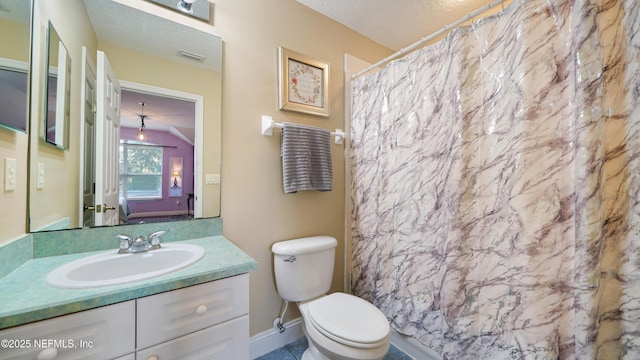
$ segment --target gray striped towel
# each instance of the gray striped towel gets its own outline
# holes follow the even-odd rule
[[[283,123],[281,134],[281,150],[284,193],[294,193],[301,190],[331,191],[333,182],[332,169],[332,161],[330,145],[330,134],[328,130],[309,126],[287,123]]]

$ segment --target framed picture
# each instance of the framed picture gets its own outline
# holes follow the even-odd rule
[[[329,64],[324,62],[313,59],[279,46],[279,110],[293,111],[303,113],[325,117],[329,117],[329,103],[328,99],[329,79]]]

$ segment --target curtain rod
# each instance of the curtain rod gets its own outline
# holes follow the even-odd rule
[[[353,80],[367,73],[372,70],[393,60],[409,53],[423,46],[427,42],[454,28],[463,23],[483,13],[496,6],[503,4],[506,0],[497,0],[474,11],[454,22],[443,27],[438,31],[427,36],[408,46],[385,58],[361,71],[351,76],[352,81]]]

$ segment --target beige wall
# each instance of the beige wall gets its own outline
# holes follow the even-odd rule
[[[295,122],[333,129],[344,128],[343,56],[348,53],[373,63],[391,53],[390,51],[292,0],[251,1],[247,0],[216,0],[214,22],[224,42],[222,149],[222,213],[224,235],[258,261],[259,269],[251,273],[251,335],[270,329],[279,312],[281,300],[275,290],[270,247],[276,241],[299,237],[323,234],[333,236],[339,240],[333,286],[334,290],[343,290],[345,216],[344,145],[333,145],[334,190],[330,192],[302,192],[295,194],[283,194],[279,150],[280,142],[278,129],[273,137],[261,136],[260,119],[262,115],[269,115],[279,122]],[[331,115],[329,119],[277,110],[277,51],[278,45],[330,64],[330,95]],[[296,314],[290,311],[287,321]]]
[[[5,34],[11,34],[11,36],[3,36],[2,40],[3,44],[0,48],[0,57],[23,61],[28,61],[29,53],[29,45],[28,41],[30,34],[29,23],[22,23],[11,21],[4,19],[0,19],[0,33]]]

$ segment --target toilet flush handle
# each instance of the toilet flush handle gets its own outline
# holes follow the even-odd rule
[[[296,259],[295,255],[292,255],[288,258],[283,260],[284,262],[288,262],[295,263],[297,259]]]

